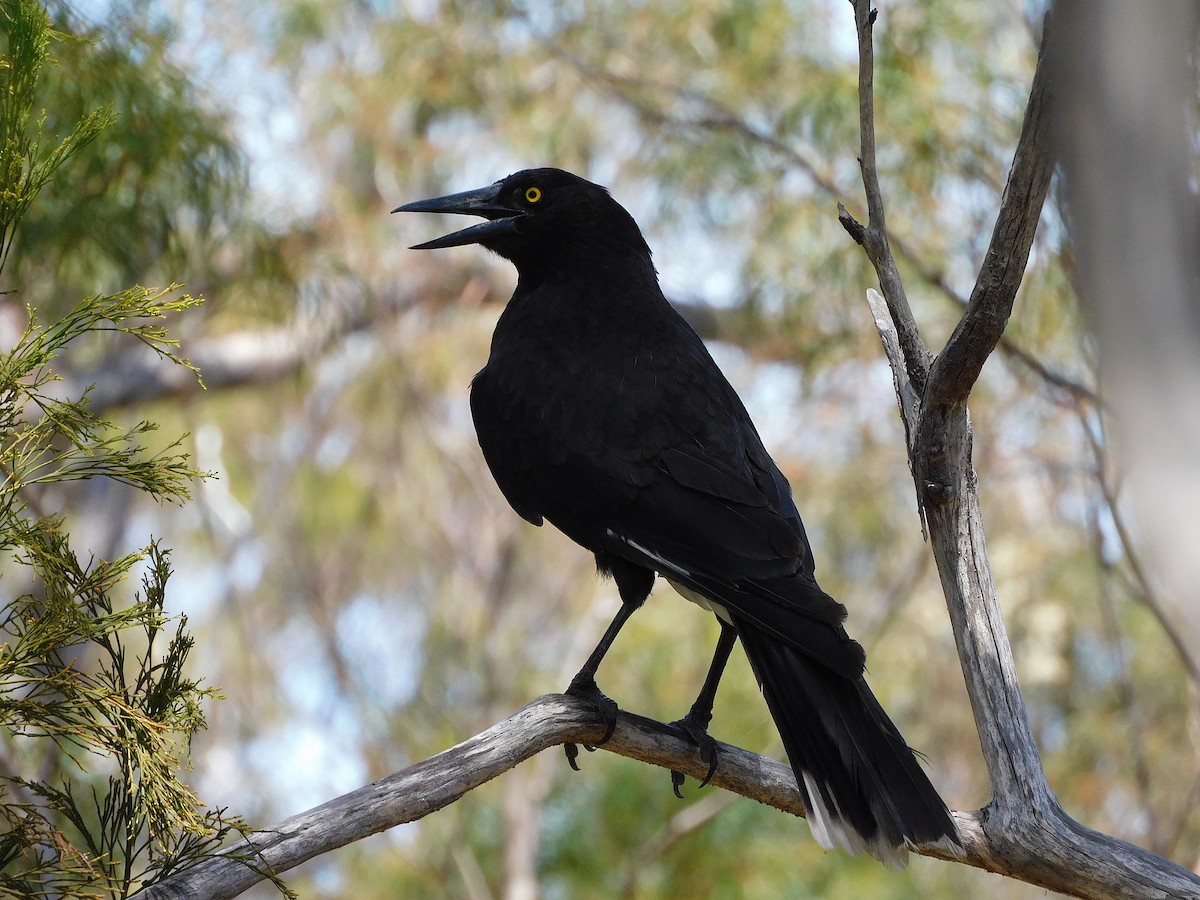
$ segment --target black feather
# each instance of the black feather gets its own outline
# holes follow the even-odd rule
[[[557,169],[519,172],[490,187],[409,205],[411,211],[473,212],[490,221],[429,243],[435,247],[477,242],[514,262],[519,274],[517,289],[497,324],[487,365],[472,382],[471,409],[483,454],[501,490],[517,512],[536,526],[547,520],[595,554],[599,570],[613,574],[627,606],[641,605],[657,571],[687,596],[707,606],[735,627],[759,680],[810,809],[815,834],[895,863],[909,843],[931,841],[959,845],[952,819],[910,750],[862,680],[866,655],[845,630],[846,608],[819,588],[811,549],[787,481],[769,456],[745,408],[700,339],[663,297],[645,240],[633,219],[603,188]],[[582,672],[587,683],[625,617],[619,617]]]

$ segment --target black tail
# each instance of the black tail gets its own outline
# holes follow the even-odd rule
[[[808,812],[808,820],[815,839],[828,850],[838,844],[853,855],[865,850],[882,861],[899,867],[906,863],[908,846],[933,842],[952,852],[961,850],[960,838],[949,811],[905,742],[861,677],[853,680],[841,676],[735,617],[733,621],[780,733]]]

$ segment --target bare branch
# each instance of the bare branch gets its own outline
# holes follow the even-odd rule
[[[839,220],[854,240],[862,246],[876,271],[905,362],[907,375],[918,394],[923,394],[932,356],[920,335],[888,242],[882,193],[877,175],[873,105],[873,27],[877,14],[870,4],[856,0],[853,4],[858,39],[859,57],[860,165],[868,209],[868,222],[865,226],[853,219],[844,205],[839,203]]]
[[[1050,69],[1046,47],[1050,32],[1047,27],[1022,126],[990,244],[967,307],[951,337],[931,367],[920,410],[919,424],[910,451],[923,505],[948,501],[947,487],[956,477],[946,469],[950,461],[942,435],[948,428],[947,419],[963,406],[984,364],[1001,339],[1020,285],[1056,160],[1050,136],[1049,85]],[[970,467],[968,444],[965,465]]]
[[[900,416],[905,428],[906,445],[911,446],[913,433],[917,425],[919,411],[920,397],[908,376],[897,330],[884,298],[875,289],[868,289],[866,294],[868,303],[886,355],[893,373],[893,380]]]
[[[267,878],[258,868],[280,874],[309,859],[398,824],[413,821],[442,808],[542,750],[566,742],[598,741],[605,729],[589,704],[558,694],[540,697],[507,719],[459,745],[379,781],[286,820],[277,827],[256,834],[217,857],[175,875],[134,895],[139,900],[226,900]],[[1073,871],[1060,867],[1061,854],[1078,838],[1069,819],[1062,823],[1060,842],[1039,865],[1017,870],[1009,849],[989,845],[987,825],[977,813],[954,812],[966,850],[961,862],[1083,897],[1114,897],[1114,877],[1124,877],[1131,855],[1145,852],[1109,838],[1103,838],[1108,861],[1100,867],[1106,880],[1081,881]],[[803,807],[790,766],[726,744],[719,744],[721,762],[712,784],[795,815],[803,815]],[[702,779],[709,765],[698,756],[695,746],[667,725],[622,711],[612,738],[602,749]],[[1181,868],[1151,855],[1140,877],[1122,882],[1121,897],[1148,898],[1195,895],[1200,889],[1200,880]],[[952,859],[938,847],[920,846],[915,851],[935,858]]]
[[[135,895],[141,900],[167,900],[171,898],[230,898],[266,877],[246,863],[246,859],[279,874],[309,859],[385,829],[429,815],[546,748],[568,742],[588,744],[603,737],[604,727],[588,704],[564,695],[545,695],[502,722],[447,751],[292,818],[230,849],[223,856],[199,865]],[[802,817],[804,809],[790,767],[729,745],[720,744],[721,763],[711,783]],[[603,749],[703,779],[709,765],[698,756],[695,746],[667,726],[623,711],[613,735]]]
[[[195,395],[205,390],[275,382],[295,373],[352,336],[366,332],[418,305],[443,301],[445,287],[427,277],[385,294],[396,299],[382,301],[365,285],[356,285],[356,290],[322,306],[315,314],[300,313],[284,325],[197,338],[185,344],[183,353],[203,376],[204,385],[198,384],[193,372],[180,366],[163,366],[159,357],[149,349],[122,345],[89,369],[64,373],[63,392],[75,397],[90,385],[89,408],[97,414],[135,404]]]
[[[909,450],[921,506],[941,580],[993,790],[993,806],[1052,811],[1058,806],[1047,784],[1026,713],[988,559],[971,456],[972,436],[964,403],[932,404],[923,392],[930,369],[918,353],[905,352],[904,370],[893,375],[900,390],[908,380],[922,397],[915,424],[904,411],[908,401],[902,392],[899,401],[910,443]],[[873,106],[868,99],[860,101],[863,179],[869,206],[882,219],[882,197],[874,169]],[[1018,252],[1001,238],[1024,238],[1029,230],[1003,222],[1004,209],[1012,216],[1018,210],[1036,223],[1041,210],[1010,203],[1003,208],[988,255],[990,270],[1005,271],[1003,260]],[[869,92],[872,78],[871,26],[875,18],[868,1],[853,0],[860,50],[860,91]],[[889,298],[885,317],[877,302],[870,304],[886,348],[893,330],[903,349],[904,329],[898,318],[908,317],[910,334],[918,333],[907,305]],[[888,297],[888,274],[897,272],[885,237],[869,237],[874,226],[867,225],[862,243]],[[954,373],[936,361],[939,384],[954,378]],[[982,291],[975,308],[996,302],[987,291]],[[1029,154],[1019,146],[1013,161],[1027,160]],[[1028,142],[1038,133],[1027,127],[1021,135]],[[895,350],[888,350],[890,364],[897,365]],[[844,211],[840,217],[853,235]],[[956,349],[959,360],[968,358]],[[1039,117],[1026,115],[1027,123]]]
[[[1003,335],[1026,265],[1055,164],[1055,154],[1050,135],[1049,86],[1050,76],[1044,37],[1019,138],[988,250],[964,314],[931,370],[926,400],[929,405],[951,406],[965,401],[985,362]]]
[[[317,336],[296,328],[278,328],[233,333],[199,340],[189,346],[189,360],[203,375],[204,385],[189,370],[176,366],[163,366],[160,359],[149,349],[122,347],[91,369],[69,375],[66,390],[79,391],[89,385],[94,385],[89,395],[89,407],[99,415],[113,409],[170,397],[182,397],[197,394],[208,388],[223,388],[274,381],[290,374],[312,359],[326,343],[330,335]]]

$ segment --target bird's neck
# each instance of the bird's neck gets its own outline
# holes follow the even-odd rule
[[[592,248],[585,252],[540,253],[536,258],[516,261],[518,272],[517,294],[538,292],[548,289],[576,294],[580,293],[601,295],[607,292],[659,294],[657,273],[648,254],[620,248]]]
[[[550,264],[530,270],[521,268],[517,287],[497,326],[493,350],[551,343],[558,345],[554,352],[582,352],[599,344],[640,342],[652,338],[657,331],[651,324],[664,321],[674,315],[659,287],[655,271],[647,256],[624,261],[602,256],[589,261],[576,260],[561,267]]]

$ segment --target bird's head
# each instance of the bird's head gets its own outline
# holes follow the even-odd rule
[[[477,243],[514,262],[520,270],[532,264],[576,253],[628,252],[649,258],[650,250],[633,218],[604,188],[568,172],[552,168],[523,170],[485,187],[398,206],[393,212],[453,213],[480,216],[488,220],[410,248],[429,250]]]

